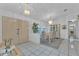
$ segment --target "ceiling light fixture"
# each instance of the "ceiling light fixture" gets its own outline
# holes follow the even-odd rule
[[[50,20],[48,21],[49,25],[52,25],[53,22]]]
[[[53,23],[52,19],[51,21],[51,16],[49,22],[48,20],[49,25],[52,25]]]
[[[30,11],[28,10],[24,10],[24,14],[26,15],[30,15]]]
[[[30,15],[30,11],[26,3],[24,5],[24,14],[26,15]]]
[[[64,9],[64,12],[68,11],[68,9]]]

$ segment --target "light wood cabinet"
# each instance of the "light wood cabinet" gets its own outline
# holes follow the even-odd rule
[[[3,31],[2,36],[3,36],[3,40],[7,40],[11,39],[13,44],[18,44],[22,43],[27,42],[29,38],[27,37],[29,37],[28,34],[29,36],[28,31],[29,33],[28,26],[29,28],[28,23],[29,22],[21,20],[9,17],[7,17],[3,16],[2,19],[2,25],[3,29],[2,27]]]
[[[17,33],[19,41],[19,43],[23,43],[28,41],[29,37],[28,34],[29,36],[28,24],[26,21],[18,20],[17,23],[18,27],[17,25],[17,32],[19,33]]]

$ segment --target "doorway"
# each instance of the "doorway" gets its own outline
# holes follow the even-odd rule
[[[60,38],[60,24],[52,24],[54,25],[50,25],[50,27],[49,32],[43,31],[41,35],[41,39],[40,40],[41,44],[48,45],[46,46],[52,47],[58,49],[60,45],[61,44],[63,39]]]

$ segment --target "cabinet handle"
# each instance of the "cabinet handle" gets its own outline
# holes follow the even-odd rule
[[[19,31],[20,29],[18,27],[17,31],[17,35],[19,35]]]

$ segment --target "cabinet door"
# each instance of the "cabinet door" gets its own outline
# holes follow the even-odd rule
[[[28,41],[28,34],[29,36],[28,31],[28,23],[26,21],[18,20],[18,24],[19,34],[18,38],[19,36],[19,43],[23,43]]]
[[[16,28],[16,20],[13,18],[7,17],[3,17],[3,27],[2,25],[3,29],[3,40],[7,40],[11,39],[13,44],[17,44],[18,41],[17,41]]]

